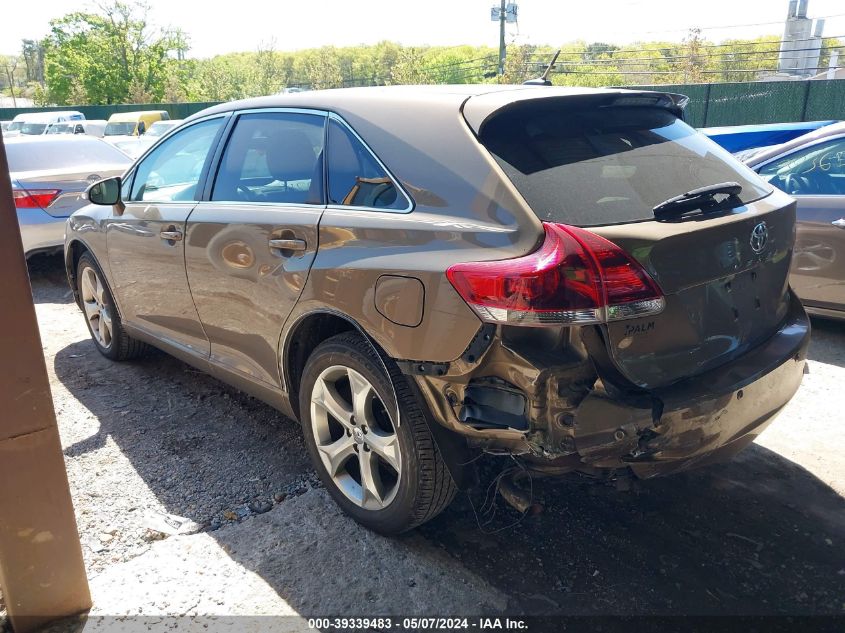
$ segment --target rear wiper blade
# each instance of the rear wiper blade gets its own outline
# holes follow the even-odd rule
[[[671,198],[653,207],[653,212],[656,220],[679,216],[693,210],[703,210],[714,205],[722,208],[726,200],[717,200],[716,196],[721,194],[728,195],[727,200],[735,202],[734,206],[741,203],[738,197],[743,187],[737,182],[726,182],[709,185],[691,190],[683,194]]]

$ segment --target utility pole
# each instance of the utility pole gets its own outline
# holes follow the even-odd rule
[[[499,23],[500,36],[499,43],[499,55],[498,74],[500,77],[504,75],[505,70],[506,56],[505,27],[507,15],[506,14],[506,0],[501,0],[500,4]]]

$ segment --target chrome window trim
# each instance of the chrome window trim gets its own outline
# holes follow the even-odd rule
[[[328,111],[314,108],[288,107],[263,107],[244,109],[232,110],[231,114],[238,117],[245,114],[259,114],[268,112],[302,114],[309,114],[317,116],[327,117],[330,113]]]
[[[195,201],[161,201],[146,200],[142,201],[127,201],[123,204],[127,206],[132,205],[159,206],[163,205],[172,206],[185,206],[189,205],[194,206],[199,202]]]
[[[353,205],[331,204],[308,204],[236,201],[225,201],[208,199],[200,202],[211,203],[221,203],[229,205],[248,206],[257,205],[295,207],[321,207],[325,209],[407,214],[413,211],[415,207],[413,199],[404,188],[401,183],[365,141],[341,116],[334,112],[315,108],[289,107],[260,107],[229,111],[232,116],[237,118],[245,114],[259,114],[269,112],[274,112],[300,114],[307,114],[324,117],[328,120],[334,120],[351,132],[375,161],[384,171],[407,202],[407,206],[402,209],[393,209]],[[324,173],[328,181],[329,174],[328,153],[324,162]],[[231,127],[233,132],[237,124],[236,119]],[[328,149],[328,137],[323,148]],[[326,187],[326,199],[328,202],[328,188]],[[220,115],[211,115],[207,118]]]
[[[398,213],[405,214],[410,213],[414,210],[415,206],[413,199],[404,188],[399,180],[386,166],[358,133],[339,115],[333,112],[328,112],[328,119],[334,120],[351,132],[356,139],[360,142],[365,149],[384,171],[407,202],[407,206],[403,209],[393,209],[352,205],[346,205],[330,203],[326,205],[326,209],[339,210],[355,210],[371,212],[392,213]],[[328,155],[325,160],[327,179],[330,175]],[[327,186],[326,196],[327,202],[329,193]],[[326,146],[328,149],[328,142]]]
[[[197,202],[205,205],[214,204],[223,204],[227,206],[246,207],[257,206],[295,208],[318,208],[325,209],[326,205],[322,203],[302,203],[274,202],[213,200],[212,197],[214,188],[228,143],[237,128],[238,122],[241,115],[250,114],[277,113],[306,114],[328,118],[329,112],[324,110],[309,108],[275,107],[262,107],[239,110],[235,110],[227,112],[232,118],[229,130],[224,132],[223,144],[219,151],[219,156],[212,166],[214,172],[208,192],[208,198]],[[325,151],[326,144],[325,125],[324,121],[323,151]],[[324,179],[326,172],[326,160],[323,159],[323,173]]]
[[[207,208],[211,205],[224,205],[227,207],[261,207],[274,208],[278,207],[304,209],[302,208],[315,209],[325,209],[326,205],[322,204],[304,203],[276,202],[246,201],[207,200],[203,200],[196,203],[203,205],[203,208]]]
[[[122,182],[126,177],[131,177],[130,196],[134,187],[134,180],[137,173],[137,169],[141,162],[147,158],[149,154],[155,150],[172,135],[178,131],[180,132],[201,123],[218,118],[224,119],[232,115],[228,112],[208,115],[176,126],[166,134],[153,143],[145,152],[138,157],[135,161],[127,170],[122,177]],[[175,201],[135,200],[123,200],[124,204],[133,203],[145,203],[166,204],[182,202],[197,204],[200,200],[184,201]],[[210,147],[206,161],[213,155],[214,147]],[[197,186],[204,180],[203,168]]]

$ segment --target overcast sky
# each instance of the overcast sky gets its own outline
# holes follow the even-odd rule
[[[405,0],[240,0],[221,4],[207,0],[148,0],[153,21],[159,25],[180,27],[191,36],[191,56],[205,57],[226,52],[255,50],[259,43],[275,40],[276,50],[295,50],[326,45],[342,46],[373,43],[387,39],[410,45],[498,44],[497,24],[490,21],[489,9],[497,0],[432,0],[412,2]],[[701,27],[708,39],[718,41],[729,38],[781,34],[789,0],[520,0],[518,26],[509,24],[508,41],[537,44],[557,44],[578,39],[616,43],[658,39],[681,40],[689,27]],[[92,2],[61,0],[17,0],[8,5],[0,22],[0,52],[16,54],[21,38],[39,39],[47,33],[49,20],[73,10],[91,9]],[[825,36],[845,36],[845,0],[809,0],[809,17],[838,16],[827,18]]]

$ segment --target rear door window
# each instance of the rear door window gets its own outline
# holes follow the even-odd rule
[[[412,205],[372,154],[349,128],[332,119],[329,123],[328,138],[328,196],[330,204],[348,206],[390,210],[407,210]]]
[[[771,191],[753,172],[736,161],[726,151],[666,110],[646,107],[566,107],[559,104],[523,104],[496,115],[481,128],[480,140],[491,153],[540,219],[582,226],[604,225],[654,219],[652,208],[670,198],[703,186],[732,181],[742,185],[741,200],[746,203],[767,195]]]
[[[323,152],[325,115],[285,112],[265,112],[241,115],[228,141],[222,157],[211,197],[212,201],[229,201],[301,204],[323,204]]]

